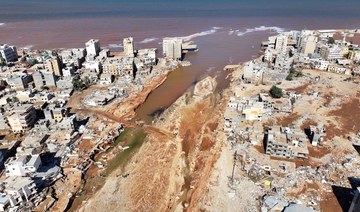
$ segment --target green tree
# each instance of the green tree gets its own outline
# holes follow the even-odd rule
[[[0,67],[2,67],[6,65],[6,62],[4,58],[0,55]]]
[[[296,98],[292,97],[290,100],[292,105],[296,102]]]
[[[269,91],[270,95],[274,98],[281,98],[283,95],[283,93],[282,89],[274,85],[273,85]]]
[[[91,84],[91,81],[89,77],[87,76],[86,75],[83,81],[84,83],[87,87]]]
[[[290,73],[289,73],[286,78],[287,81],[292,81],[293,79],[293,75]]]
[[[19,101],[18,97],[14,96],[12,98],[12,102],[19,102]]]
[[[303,75],[304,74],[300,71],[296,71],[294,74],[295,77],[302,77]]]
[[[84,83],[81,79],[77,78],[73,78],[72,83],[75,90],[81,90],[86,87]]]
[[[334,44],[335,42],[334,38],[333,37],[329,37],[327,43],[330,44]]]
[[[54,102],[55,107],[60,107],[60,102],[56,100]]]
[[[289,51],[289,56],[290,58],[293,57],[294,53],[293,54],[292,50]]]
[[[289,72],[290,74],[294,74],[296,71],[294,67],[292,67],[294,66],[290,67]]]

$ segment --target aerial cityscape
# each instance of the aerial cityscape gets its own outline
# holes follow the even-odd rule
[[[339,211],[360,212],[360,14],[357,9],[360,3],[354,0],[343,2],[336,1],[306,0],[300,2],[255,0],[251,1],[220,0],[171,2],[160,0],[155,2],[122,0],[34,1],[18,0],[0,3],[0,211],[237,211],[286,212]]]

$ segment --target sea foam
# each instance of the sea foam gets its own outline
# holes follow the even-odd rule
[[[210,67],[205,71],[210,72],[211,72],[217,68],[215,67]]]
[[[179,37],[180,38],[184,40],[185,41],[189,41],[195,38],[209,35],[216,33],[219,28],[220,30],[220,27],[213,27],[212,29],[205,31],[204,31],[197,33],[192,34],[187,36]]]
[[[30,49],[34,47],[34,45],[29,45],[22,47],[22,49]]]
[[[150,38],[146,38],[143,40],[138,43],[144,44],[152,42],[158,40],[158,38],[152,37]]]
[[[284,29],[279,27],[273,26],[262,26],[258,27],[250,28],[246,29],[246,31],[239,31],[236,33],[238,37],[239,36],[243,36],[249,33],[255,32],[266,31],[272,31],[278,33],[284,32]]]
[[[109,44],[107,45],[111,48],[121,48],[124,47],[120,44]]]

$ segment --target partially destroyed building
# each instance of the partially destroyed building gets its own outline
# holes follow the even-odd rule
[[[132,57],[115,57],[111,58],[107,58],[103,64],[102,63],[103,73],[108,73],[115,76],[129,76],[133,77],[134,75],[134,58]]]
[[[259,83],[262,81],[263,77],[264,69],[259,64],[254,61],[249,61],[251,62],[246,63],[243,68],[243,80],[248,83]]]
[[[307,146],[307,138],[305,134],[295,130],[286,127],[274,126],[267,130],[265,137],[266,149],[266,154],[277,157],[281,157],[290,159],[295,158],[307,158],[309,152]]]
[[[4,181],[2,182],[0,191],[2,194],[0,198],[0,211],[4,211],[10,207],[14,207],[20,204],[29,200],[37,191],[36,185],[32,179],[28,177],[9,177]]]
[[[12,157],[8,159],[5,163],[5,167],[6,171],[5,172],[6,176],[25,176],[29,173],[33,173],[37,171],[41,164],[41,160],[40,155],[36,153],[35,149],[29,149],[29,154],[27,151],[26,154],[19,154],[15,157]]]

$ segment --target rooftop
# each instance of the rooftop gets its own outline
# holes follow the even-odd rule
[[[6,185],[6,190],[12,190],[17,191],[21,189],[25,186],[27,186],[33,183],[33,180],[29,177],[21,177],[11,176],[4,180],[4,182]]]

